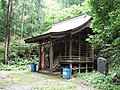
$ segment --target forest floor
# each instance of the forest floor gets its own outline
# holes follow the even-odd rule
[[[0,90],[99,90],[97,89],[96,89],[91,86],[85,84],[84,82],[77,78],[68,79],[68,80],[66,79],[62,79],[60,76],[56,75],[48,75],[35,72],[36,73],[25,71],[0,71]]]

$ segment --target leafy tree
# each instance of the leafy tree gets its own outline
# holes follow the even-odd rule
[[[118,0],[108,0],[110,1],[104,0],[87,0],[87,1],[89,4],[90,12],[93,17],[92,26],[93,29],[96,34],[97,35],[91,36],[90,35],[90,40],[89,40],[93,45],[93,46],[96,50],[95,54],[97,54],[97,56],[100,56],[107,57],[105,58],[109,59],[110,66],[111,65],[113,64],[116,65],[118,69],[120,67],[115,63],[120,63],[119,59],[120,55],[119,52],[120,54],[120,17],[119,19],[120,13],[120,1]]]
[[[60,4],[54,1],[50,2],[52,3],[46,3],[45,6],[47,8],[44,9],[45,13],[45,16],[44,25],[49,28],[46,28],[47,31],[51,26],[53,24],[57,22],[59,22],[66,19],[79,15],[82,13],[82,9],[80,8],[83,8],[79,5],[72,5],[68,7],[66,6],[62,7],[59,5]],[[62,3],[64,3],[63,1]]]
[[[39,35],[48,30],[52,25],[52,24],[63,20],[66,19],[70,18],[77,15],[81,14],[82,10],[80,5],[82,5],[83,0],[81,2],[78,0],[57,0],[52,0],[49,2],[50,0],[1,0],[0,3],[0,22],[1,20],[0,27],[0,40],[2,43],[4,39],[5,41],[5,55],[4,62],[7,63],[7,58],[8,60],[9,53],[13,45],[13,41],[11,44],[11,38],[17,38],[20,43],[19,45],[15,45],[16,47],[20,47],[23,43],[23,39],[26,38],[34,36]]]
[[[10,43],[11,33],[10,29],[11,25],[11,21],[12,7],[12,2],[13,1],[9,0],[8,0],[7,4],[8,2],[7,6],[7,10],[6,23],[6,27],[5,40],[5,48],[4,57],[4,61],[3,61],[6,65],[7,63],[7,56],[9,55],[10,51]]]
[[[5,30],[5,24],[6,20],[5,16],[6,16],[7,5],[6,2],[7,4],[6,0],[1,0],[0,3],[0,41],[3,41],[4,40]]]

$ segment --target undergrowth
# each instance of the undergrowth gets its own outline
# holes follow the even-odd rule
[[[20,51],[16,53],[20,53],[18,54],[15,53],[17,52],[11,52],[10,57],[9,55],[7,64],[3,64],[2,61],[1,59],[0,61],[0,70],[10,70],[8,71],[13,70],[29,70],[30,68],[30,64],[32,63],[37,64],[38,62],[38,57],[35,55],[24,54],[26,53],[22,51]]]
[[[23,46],[23,48],[16,48],[14,51],[12,47],[12,49],[9,56],[8,57],[7,62],[8,60],[7,64],[3,64],[2,61],[3,63],[3,55],[4,51],[3,48],[0,52],[0,70],[10,70],[8,71],[13,70],[29,70],[30,69],[30,65],[31,63],[38,64],[38,56],[36,54],[32,53],[26,53],[27,48],[26,50]]]
[[[24,57],[22,57],[22,58],[16,55],[15,56],[14,58],[9,58],[8,60],[8,64],[3,64],[1,61],[0,66],[0,70],[9,70],[7,71],[14,70],[30,70],[30,67],[31,63],[37,64],[38,63],[38,59],[36,55],[31,55],[33,56],[28,57],[24,55]]]
[[[11,39],[10,53],[7,58],[7,62],[6,66],[5,64],[1,64],[3,63],[4,53],[4,43],[0,42],[0,70],[29,70],[30,64],[33,63],[37,64],[38,62],[38,57],[36,53],[36,49],[34,47],[37,45],[35,44],[25,44],[25,43],[23,40],[22,43],[23,44],[20,48],[19,43],[19,38],[20,37],[16,36],[11,38],[12,40]]]
[[[16,71],[17,70],[28,70],[26,71],[30,70],[30,65],[7,65],[0,63],[0,70],[11,71],[12,70]]]
[[[120,85],[119,82],[114,82],[111,77],[110,75],[106,76],[97,72],[93,72],[89,73],[79,73],[78,76],[79,77],[86,82],[86,83],[91,85],[97,88],[104,90],[119,90],[120,89]]]

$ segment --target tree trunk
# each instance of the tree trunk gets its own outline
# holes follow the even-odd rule
[[[20,45],[19,45],[21,48],[22,44],[23,32],[23,28],[24,20],[24,3],[23,5],[22,12],[21,21],[21,25],[20,38]]]
[[[11,7],[10,9],[11,4],[11,0],[8,0],[7,14],[6,21],[6,28],[5,41],[5,48],[4,55],[4,59],[3,63],[7,64],[7,63],[8,49],[9,49],[8,46],[9,45],[8,42],[9,41],[8,38],[10,33],[9,20],[10,15],[9,17],[10,14],[10,11]]]
[[[8,51],[7,55],[9,56],[10,52],[10,47],[11,35],[11,26],[12,18],[11,20],[12,14],[12,0],[10,1],[9,14],[9,21],[8,26],[9,24],[8,28],[9,26],[8,30],[9,28],[8,33],[8,42],[7,53]]]

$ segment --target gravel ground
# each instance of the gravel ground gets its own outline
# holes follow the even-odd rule
[[[28,74],[24,71],[25,72],[17,71],[0,71],[0,90],[34,90],[34,89],[36,86],[41,85],[47,85],[45,86],[49,85],[48,86],[57,82],[58,83],[63,84],[61,85],[65,85],[69,84],[74,85],[74,89],[71,90],[99,90],[97,89],[96,89],[91,86],[86,85],[85,83],[81,81],[74,78],[68,80],[64,79],[65,80],[58,78],[52,78],[54,77],[50,78],[42,77],[42,74],[38,73],[31,74],[33,73]],[[19,75],[16,77],[10,77],[13,75]],[[44,89],[35,89],[36,90],[46,90]],[[19,76],[21,76],[21,79],[19,79]],[[67,90],[69,90],[68,88]]]

